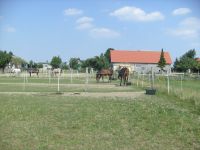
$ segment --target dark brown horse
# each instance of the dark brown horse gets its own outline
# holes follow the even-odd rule
[[[113,72],[113,70],[111,69],[101,69],[101,70],[97,72],[96,76],[96,80],[98,83],[101,77],[103,81],[104,76],[108,76],[109,77],[109,81],[110,83],[112,78]]]
[[[35,73],[37,76],[38,78],[39,70],[39,69],[34,68],[31,69],[31,68],[26,71],[30,74],[30,78],[32,74]]]
[[[119,72],[118,76],[118,79],[120,79],[120,85],[121,87],[122,79],[123,79],[124,81],[124,85],[126,85],[128,81],[129,71],[129,69],[125,67],[124,67],[120,70],[119,70],[118,74]]]

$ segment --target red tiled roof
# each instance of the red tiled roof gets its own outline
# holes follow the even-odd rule
[[[197,61],[200,62],[200,58],[196,58]]]
[[[111,58],[111,62],[115,62],[128,63],[143,63],[147,64],[148,63],[153,64],[157,64],[160,58],[161,51],[133,51],[117,50],[111,50],[110,53]],[[164,56],[167,64],[172,64],[172,61],[169,53],[168,52],[164,52]]]

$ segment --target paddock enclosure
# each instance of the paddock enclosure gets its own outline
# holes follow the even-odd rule
[[[53,150],[62,149],[94,149],[96,150],[107,149],[111,150],[118,149],[200,149],[200,94],[200,79],[198,75],[173,74],[168,75],[150,74],[129,74],[129,86],[120,86],[120,80],[116,80],[117,73],[114,73],[114,79],[110,84],[107,77],[97,83],[95,72],[91,73],[86,70],[83,74],[76,71],[64,70],[61,75],[53,76],[48,72],[39,73],[39,78],[35,74],[31,77],[25,72],[16,75],[10,74],[0,74],[0,149],[10,150],[19,149],[35,150],[36,149],[49,149]],[[157,93],[153,96],[145,95],[145,89],[153,85],[157,89]]]

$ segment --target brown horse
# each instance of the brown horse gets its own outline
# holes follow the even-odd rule
[[[108,76],[109,77],[109,81],[110,83],[112,78],[113,72],[113,70],[111,69],[101,69],[101,70],[97,72],[96,77],[97,82],[99,82],[100,78],[102,78],[103,80],[104,76]]]
[[[30,74],[30,78],[32,74],[32,73],[36,73],[36,74],[38,78],[39,71],[40,70],[35,68],[31,68],[26,71]]]
[[[129,71],[129,69],[125,67],[124,67],[120,70],[119,70],[118,74],[119,72],[118,76],[118,79],[120,79],[120,85],[121,87],[122,79],[123,79],[124,81],[124,85],[126,85],[128,81]]]

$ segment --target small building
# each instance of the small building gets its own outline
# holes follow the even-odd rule
[[[196,61],[200,63],[200,58],[196,58]]]
[[[148,73],[152,70],[150,69],[153,68],[154,72],[158,73],[161,72],[159,66],[158,68],[158,63],[160,58],[161,52],[159,51],[139,51],[141,50],[135,51],[116,50],[111,50],[110,52],[111,62],[114,71],[117,70],[122,67],[126,67],[129,68],[130,72],[147,73]],[[172,61],[169,52],[164,52],[164,56],[166,61],[166,65],[164,69],[167,72],[171,73],[171,67]]]

